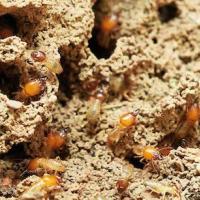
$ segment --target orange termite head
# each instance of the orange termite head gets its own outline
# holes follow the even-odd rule
[[[129,113],[126,113],[120,116],[119,123],[120,127],[125,128],[126,128],[136,125],[137,121],[136,118],[136,114],[132,112],[127,112]]]
[[[195,104],[196,105],[192,105],[187,111],[186,115],[186,119],[188,123],[193,124],[199,120],[200,116],[200,108],[199,106]]]
[[[116,186],[119,193],[121,193],[125,191],[128,187],[129,183],[127,179],[121,179],[117,181]]]
[[[154,160],[161,159],[161,157],[160,153],[158,149],[152,146],[146,146],[145,148],[144,146],[143,152],[143,156],[145,160]]]
[[[118,19],[116,15],[113,14],[109,16],[105,16],[102,20],[100,27],[101,27],[101,31],[105,33],[109,33],[113,31],[117,26],[118,22]]]
[[[28,164],[28,170],[31,171],[35,171],[39,166],[39,158],[35,158],[35,159],[30,160]]]
[[[44,174],[42,178],[41,178],[45,185],[45,187],[54,187],[59,185],[59,178],[58,177],[54,175]]]
[[[51,132],[47,135],[46,144],[49,149],[56,150],[62,147],[66,142],[66,133],[63,131],[59,131],[61,132]]]
[[[39,95],[42,91],[43,87],[42,89],[42,85],[40,81],[38,80],[32,80],[28,82],[23,86],[22,92],[24,96],[29,97],[33,97]]]

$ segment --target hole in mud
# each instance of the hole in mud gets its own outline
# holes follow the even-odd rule
[[[61,63],[63,70],[63,72],[57,76],[59,81],[59,87],[58,98],[58,102],[63,106],[65,106],[68,100],[72,98],[73,94],[79,92],[80,88],[80,83],[78,75],[79,75],[80,71],[80,69],[76,63],[78,63],[79,57],[79,52],[74,49],[69,48],[64,50],[60,48],[59,51],[59,52],[61,55]],[[74,55],[75,57],[75,58],[73,57]],[[75,61],[73,60],[74,58],[75,60]]]
[[[103,58],[107,59],[111,56],[115,49],[117,40],[115,35],[119,27],[117,15],[113,14],[115,13],[110,14],[110,10],[109,6],[110,4],[111,3],[102,1],[98,0],[100,1],[95,1],[95,3],[93,7],[93,11],[95,15],[95,22],[94,27],[92,31],[92,37],[89,41],[89,47],[94,55],[99,59]]]
[[[66,105],[65,97],[70,98],[72,97],[72,91],[70,86],[70,82],[71,70],[69,66],[68,67],[66,61],[62,56],[61,60],[61,64],[63,68],[63,72],[62,73],[58,75],[59,85],[59,97],[58,99],[61,105],[64,106]]]
[[[163,80],[166,73],[167,73],[166,69],[162,69],[156,68],[154,70],[154,76],[155,76],[160,79]]]
[[[0,136],[4,135],[6,133],[7,129],[5,126],[1,125],[0,126]]]
[[[8,98],[13,99],[14,99],[15,96],[17,91],[18,91],[20,87],[19,88],[20,80],[20,74],[18,68],[16,66],[12,65],[11,66],[7,65],[1,63],[0,66],[0,92],[8,96]]]
[[[131,164],[136,168],[140,169],[144,169],[145,164],[141,162],[141,158],[134,157],[133,155],[128,155],[126,158],[126,160],[128,160],[130,164]]]
[[[158,11],[159,15],[160,21],[164,23],[168,22],[172,20],[176,17],[177,17],[179,13],[178,10],[177,6],[175,2],[172,2],[172,3],[159,7]]]
[[[114,51],[116,47],[116,40],[108,38],[110,37],[108,36],[106,36],[109,41],[105,41],[106,42],[108,42],[108,44],[105,44],[107,47],[104,47],[104,44],[101,44],[100,45],[101,37],[101,36],[104,37],[100,32],[100,31],[95,28],[94,28],[92,32],[92,37],[89,41],[89,46],[93,54],[99,59],[103,58],[107,59],[111,56]],[[102,42],[103,40],[104,38],[102,38]],[[106,40],[106,37],[105,39]]]
[[[157,38],[155,37],[153,37],[152,40],[154,44],[157,44],[158,42]]]
[[[18,160],[20,161],[28,157],[26,153],[24,148],[24,144],[23,143],[17,144],[13,145],[11,149],[6,153],[1,155],[0,153],[0,159],[9,159],[13,160],[12,159],[17,161]],[[8,143],[10,143],[10,141],[5,141]]]
[[[17,24],[15,19],[12,15],[8,14],[5,15],[1,16],[0,17],[0,39],[5,39],[5,38],[13,36],[17,34]]]

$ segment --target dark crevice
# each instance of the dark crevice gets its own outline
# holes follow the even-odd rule
[[[115,49],[117,40],[115,34],[116,36],[117,29],[120,27],[116,26],[113,30],[107,32],[102,30],[101,26],[102,20],[106,17],[116,16],[114,15],[116,14],[111,13],[110,6],[110,2],[106,3],[103,1],[99,0],[97,1],[96,1],[93,7],[93,11],[95,15],[95,20],[94,27],[92,31],[92,37],[89,41],[89,47],[94,55],[99,59],[103,58],[107,59],[111,56]]]
[[[132,156],[134,155],[129,155],[126,157],[126,161],[127,159],[131,165],[132,164],[135,168],[142,169],[144,169],[145,164],[142,162],[141,163],[141,158],[137,157]]]
[[[58,102],[63,106],[65,106],[68,100],[72,98],[73,94],[79,92],[80,88],[80,83],[78,75],[79,75],[80,71],[80,69],[76,63],[78,63],[79,58],[79,54],[78,50],[74,49],[62,50],[61,47],[59,51],[61,55],[61,63],[63,70],[63,72],[57,76],[59,81],[59,87],[58,98]]]
[[[158,146],[161,150],[164,147],[173,147],[171,148],[176,149],[179,147],[185,148],[190,146],[187,144],[190,144],[193,142],[191,140],[193,139],[189,136],[185,138],[179,139],[178,139],[174,137],[174,133],[175,132],[171,133],[168,135],[167,135],[159,142]]]
[[[17,24],[16,20],[12,15],[8,14],[1,16],[0,17],[0,39],[4,39],[8,37],[16,35],[18,31],[17,28]]]
[[[68,67],[66,61],[62,56],[61,60],[61,64],[63,68],[63,72],[62,73],[58,75],[59,83],[59,90],[63,92],[66,96],[66,97],[71,98],[72,94],[72,92],[70,86],[70,77],[69,77],[71,73],[70,70],[71,72],[69,65]],[[61,99],[61,104],[64,104],[64,100],[63,103]]]
[[[155,67],[154,70],[154,72],[148,73],[149,78],[153,78],[157,77],[159,79],[163,81],[164,79],[164,77],[167,72],[167,70],[163,68],[159,68]]]
[[[185,139],[179,139],[178,141],[178,139],[174,141],[172,145],[174,149],[177,149],[179,147],[186,148],[188,145],[188,141]]]
[[[20,89],[20,75],[19,71],[17,67],[12,65],[11,66],[3,64],[0,64],[0,92],[8,96],[8,98],[13,99],[14,99],[15,96],[17,91]]]
[[[179,11],[175,2],[172,2],[172,3],[159,7],[158,12],[160,20],[162,23],[166,23],[172,20],[178,16],[179,15]]]
[[[4,125],[0,125],[0,136],[4,135],[6,133],[7,129]]]
[[[22,159],[27,159],[28,157],[28,156],[25,151],[24,144],[25,143],[21,143],[19,144],[14,144],[10,150],[6,153],[4,154],[0,154],[0,159],[12,160],[19,161],[24,160]],[[9,141],[6,142],[9,143]]]
[[[154,44],[157,44],[158,43],[158,39],[155,37],[153,37],[152,40]]]
[[[109,41],[110,39],[108,47],[106,48],[101,45],[100,44],[101,36],[104,37],[108,37],[110,36],[105,36],[101,35],[100,31],[95,28],[94,28],[92,32],[92,37],[89,41],[89,46],[91,50],[98,59],[104,58],[107,59],[111,56],[114,51],[116,47],[116,40],[115,40],[108,38]],[[104,39],[103,37],[102,40]]]
[[[166,69],[155,68],[154,71],[154,75],[158,78],[162,80],[163,80],[166,73],[167,73]]]

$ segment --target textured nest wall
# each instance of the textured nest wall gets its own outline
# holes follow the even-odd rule
[[[189,129],[180,133],[180,129],[185,123],[185,117],[188,107],[199,104],[200,98],[200,27],[199,14],[200,4],[198,0],[154,0],[150,1],[140,0],[114,0],[110,1],[104,0],[93,1],[89,0],[60,0],[10,1],[0,1],[0,16],[10,16],[15,27],[15,36],[0,40],[0,151],[2,159],[0,165],[0,181],[5,177],[18,180],[9,189],[5,187],[0,188],[0,199],[22,199],[22,195],[39,177],[32,174],[21,176],[27,169],[28,158],[43,157],[44,139],[49,129],[56,130],[67,130],[67,143],[63,152],[56,152],[56,157],[65,167],[65,171],[61,176],[62,180],[59,191],[51,194],[48,198],[52,199],[87,200],[111,200],[124,199],[145,200],[166,198],[171,199],[199,199],[199,157],[200,129],[198,121]],[[137,111],[137,125],[128,130],[110,149],[107,143],[108,136],[116,127],[121,114],[133,111]],[[160,147],[169,146],[173,148],[167,156],[155,161],[156,169],[138,159],[138,148],[149,145]],[[31,78],[38,79],[44,81],[44,90],[35,98],[29,98],[26,102],[16,98],[16,93],[20,91],[23,84]],[[100,88],[106,96],[106,100],[101,104],[101,113],[96,117],[97,123],[91,127],[87,118],[87,112],[91,105],[88,99]],[[32,50],[40,50],[46,53],[48,60],[60,62],[63,68],[63,73],[56,75],[49,70],[45,63],[35,62],[31,56]],[[99,33],[98,25],[104,17],[113,14],[117,16],[117,29],[108,35]],[[8,151],[13,147],[15,152],[21,144],[25,157],[16,162],[12,160],[18,158],[18,154],[8,161],[13,152]],[[116,187],[116,182],[121,179],[126,179],[130,182],[128,188],[121,194]],[[42,191],[40,195],[35,194],[35,199],[45,199],[47,191]],[[97,82],[95,89],[91,90],[87,86],[93,82]],[[160,189],[165,185],[164,189],[157,190],[149,184],[156,184]],[[97,42],[102,42],[101,47]],[[104,46],[107,41],[109,46]]]
[[[18,82],[13,82],[16,80],[10,80],[13,85],[17,84],[19,85],[14,87],[19,90],[23,82],[28,78],[41,78],[45,80],[45,90],[41,96],[36,101],[32,101],[27,105],[23,105],[18,109],[9,108],[8,101],[11,100],[6,94],[1,94],[1,131],[0,146],[1,152],[5,152],[9,150],[12,144],[27,141],[34,135],[35,130],[40,129],[41,125],[42,125],[51,118],[50,113],[56,101],[56,97],[55,95],[58,90],[58,82],[55,75],[49,73],[47,68],[39,63],[32,61],[30,54],[30,50],[42,50],[51,58],[55,60],[60,58],[58,51],[62,46],[78,46],[90,36],[89,31],[92,25],[92,12],[86,2],[75,3],[74,5],[68,3],[59,1],[59,5],[54,1],[50,2],[46,1],[17,1],[12,2],[2,1],[0,7],[2,17],[3,15],[12,16],[15,22],[17,35],[12,37],[7,38],[0,41],[1,57],[1,64],[2,71],[7,71],[2,68],[4,67],[17,72],[12,72],[18,74],[19,73]],[[88,16],[84,14],[88,12]]]

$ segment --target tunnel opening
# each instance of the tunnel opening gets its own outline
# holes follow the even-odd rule
[[[14,99],[17,92],[20,88],[20,74],[19,70],[16,66],[12,65],[9,65],[1,63],[0,66],[0,92],[6,95],[7,95],[8,98],[13,99]]]
[[[159,18],[162,23],[166,23],[172,20],[177,17],[178,17],[179,13],[179,12],[178,8],[175,2],[173,2],[168,4],[167,4],[159,7],[158,10],[158,12]]]
[[[13,16],[9,14],[5,14],[5,15],[0,16],[0,39],[3,39],[16,35],[18,31],[17,28],[17,24],[16,20]]]

